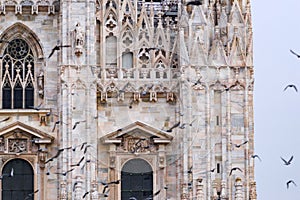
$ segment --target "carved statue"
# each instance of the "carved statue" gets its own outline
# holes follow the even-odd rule
[[[85,40],[84,41],[85,35],[85,34],[82,27],[81,26],[79,22],[76,25],[74,32],[75,34],[75,53],[78,57],[79,56],[83,53],[83,48]]]

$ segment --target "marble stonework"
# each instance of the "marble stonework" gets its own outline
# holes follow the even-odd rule
[[[257,199],[254,171],[254,135],[253,102],[254,71],[253,64],[253,42],[250,0],[203,0],[203,6],[186,5],[188,1],[167,0],[162,3],[126,0],[75,1],[35,0],[21,1],[0,1],[0,40],[10,41],[16,38],[22,38],[28,43],[34,56],[34,106],[42,105],[37,109],[0,109],[0,119],[11,118],[0,123],[0,165],[1,169],[10,159],[21,158],[29,162],[34,170],[34,183],[35,199],[43,200],[64,199],[81,199],[84,194],[89,199],[121,199],[121,183],[110,187],[107,198],[102,193],[104,187],[102,183],[121,179],[122,168],[129,160],[139,158],[148,162],[153,171],[153,192],[161,190],[156,199],[189,199],[206,200],[211,199],[234,200]],[[57,149],[70,147],[52,161],[47,160],[57,153]],[[53,47],[57,45],[69,45],[56,51],[49,57]],[[0,44],[0,56],[4,53],[7,43]],[[54,174],[72,170],[65,175]],[[0,93],[1,108],[3,97]],[[240,170],[230,170],[237,166]]]

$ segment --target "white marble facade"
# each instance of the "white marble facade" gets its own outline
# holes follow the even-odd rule
[[[254,81],[251,10],[250,0],[202,0],[202,5],[188,5],[189,1],[173,0],[152,1],[122,0],[72,0],[68,1],[44,0],[7,1],[3,0],[0,4],[0,54],[4,56],[12,39],[23,39],[31,49],[33,57],[32,83],[34,90],[34,108],[20,109],[4,109],[5,66],[18,65],[1,58],[0,123],[0,165],[1,169],[10,161],[17,158],[23,159],[33,167],[34,192],[34,198],[40,200],[69,199],[98,199],[123,200],[121,190],[125,183],[111,184],[104,189],[106,183],[122,179],[122,170],[130,160],[139,159],[147,162],[152,171],[153,185],[153,193],[160,191],[153,199],[242,200],[257,200],[254,172],[254,161],[251,157],[254,153],[253,91]],[[57,50],[49,57],[54,45],[67,45]],[[65,147],[55,159],[48,160]]]

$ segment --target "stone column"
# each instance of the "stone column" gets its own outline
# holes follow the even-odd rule
[[[65,180],[64,182],[63,180],[60,184],[60,191],[59,200],[67,200],[68,199],[67,196],[67,192]]]
[[[221,200],[227,200],[226,189],[226,181],[222,181],[221,186]]]
[[[255,183],[254,181],[250,183],[250,200],[257,200],[256,185],[256,181]]]

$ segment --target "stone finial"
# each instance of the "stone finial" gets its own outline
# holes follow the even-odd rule
[[[244,200],[243,191],[242,192],[243,188],[243,184],[241,178],[237,178],[235,182],[235,200]]]
[[[202,179],[200,178],[198,178],[196,188],[196,200],[202,200],[206,199],[204,197],[203,186]]]

